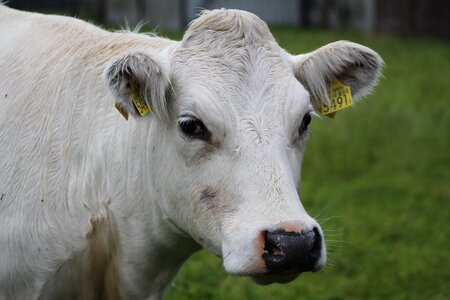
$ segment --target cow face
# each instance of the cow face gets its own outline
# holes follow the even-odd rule
[[[225,268],[231,274],[252,276],[257,283],[288,282],[304,271],[317,271],[324,266],[326,259],[324,236],[319,224],[307,214],[299,199],[300,167],[308,136],[308,126],[315,111],[327,97],[330,83],[335,77],[352,88],[355,100],[367,93],[376,82],[382,65],[382,59],[372,50],[353,43],[341,42],[330,44],[306,55],[291,56],[277,45],[264,22],[248,12],[218,10],[205,13],[189,27],[182,41],[165,56],[151,52],[130,53],[119,59],[107,69],[106,76],[113,91],[123,102],[119,104],[132,114],[134,110],[130,101],[130,91],[126,86],[127,78],[114,80],[120,70],[131,70],[127,76],[137,78],[142,96],[153,109],[159,121],[160,152],[154,159],[164,162],[156,181],[164,198],[160,205],[167,216],[179,230],[186,233],[198,243],[223,259]],[[125,61],[133,66],[122,65]]]

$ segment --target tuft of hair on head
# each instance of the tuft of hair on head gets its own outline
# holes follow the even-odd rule
[[[143,35],[153,37],[158,37],[158,33],[156,28],[151,30],[152,31],[142,31],[142,30],[148,23],[148,21],[144,21],[142,20],[137,23],[134,27],[131,26],[125,18],[125,21],[123,25],[115,32],[121,33],[132,34]]]
[[[193,44],[199,45],[208,43],[211,39],[240,39],[249,42],[275,42],[275,41],[266,23],[252,13],[240,10],[232,9],[216,9],[214,10],[204,10],[199,13],[199,17],[191,22],[188,27],[183,38],[183,46],[187,46]]]

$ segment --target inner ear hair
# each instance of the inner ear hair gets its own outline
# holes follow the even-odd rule
[[[111,63],[105,68],[104,77],[117,103],[125,112],[135,116],[139,116],[136,104],[133,100],[133,96],[138,98],[141,104],[147,106],[158,119],[165,121],[168,119],[168,112],[166,94],[170,87],[168,62],[158,53],[148,50],[136,50],[121,55],[113,59]],[[135,83],[135,88],[132,87]]]

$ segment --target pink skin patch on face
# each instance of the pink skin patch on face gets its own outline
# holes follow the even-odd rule
[[[271,230],[283,230],[287,232],[291,232],[300,233],[303,231],[304,227],[300,222],[292,222],[286,221],[288,222],[282,222],[275,225]]]
[[[255,245],[256,248],[255,253],[259,253],[252,265],[252,269],[255,271],[252,273],[265,273],[266,271],[266,267],[263,258],[265,243],[265,231],[261,230],[258,235]]]

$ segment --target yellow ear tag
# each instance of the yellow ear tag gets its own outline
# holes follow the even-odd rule
[[[117,103],[115,103],[115,107],[128,122],[128,113]]]
[[[326,116],[330,118],[334,117],[337,111],[344,109],[352,105],[352,99],[351,90],[349,86],[342,84],[339,80],[335,79],[332,83],[330,90],[330,102],[331,103],[327,104],[323,102],[321,104],[321,113]]]
[[[147,115],[150,111],[150,110],[145,101],[139,97],[139,93],[138,92],[136,83],[133,77],[130,81],[131,89],[131,94],[132,100],[137,110],[141,116],[143,116]]]

